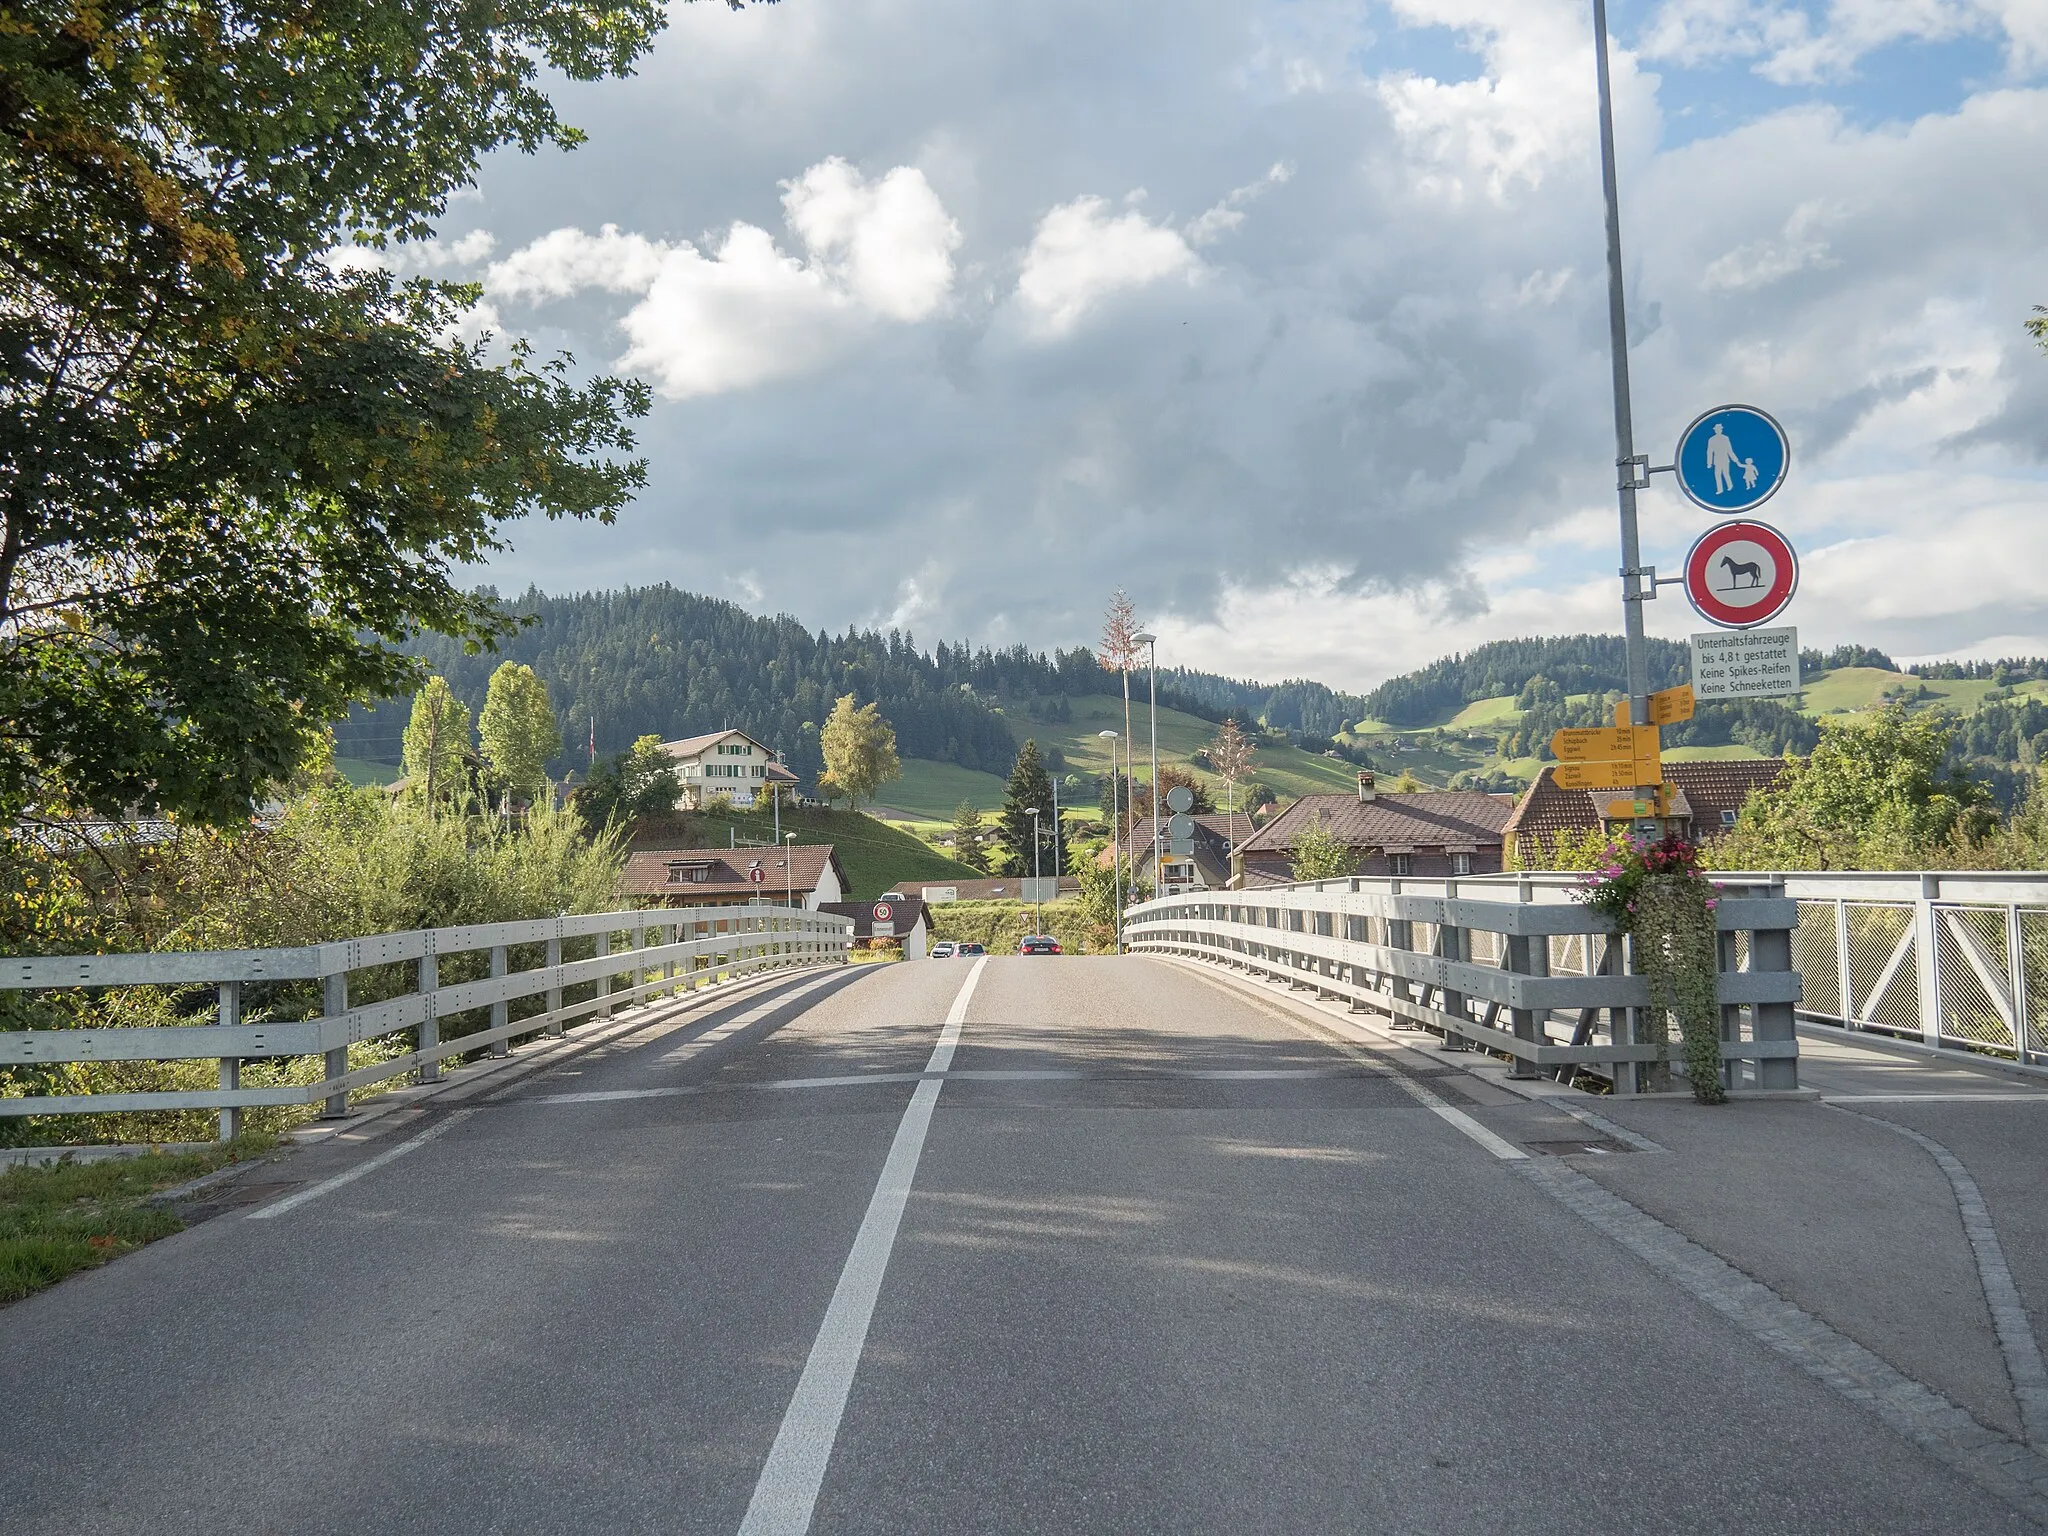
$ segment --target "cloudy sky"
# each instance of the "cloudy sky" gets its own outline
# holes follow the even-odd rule
[[[487,322],[651,384],[650,488],[613,529],[522,525],[488,579],[561,591],[664,580],[824,627],[896,623],[918,635],[1047,647],[1093,640],[1109,588],[1122,583],[1163,637],[1162,660],[1269,678],[1305,674],[1353,688],[1488,637],[1620,627],[1590,21],[1586,0],[1183,0],[1106,6],[1080,0],[788,0],[771,7],[680,6],[638,78],[558,93],[591,141],[575,154],[496,158],[415,264],[485,284]],[[1753,401],[1787,424],[1794,478],[1763,514],[1792,536],[1805,565],[1790,618],[1810,646],[1857,639],[1905,657],[2048,650],[2048,364],[2022,327],[2048,288],[2048,0],[1612,0],[1639,448],[1665,463],[1684,423],[1721,401]],[[1705,523],[1662,480],[1644,499],[1645,556],[1672,572]],[[1700,625],[1672,589],[1651,608],[1653,630],[1677,637]]]

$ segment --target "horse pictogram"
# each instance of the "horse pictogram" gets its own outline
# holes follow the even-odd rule
[[[1729,585],[1720,590],[1731,591],[1757,589],[1763,586],[1761,563],[1757,562],[1736,562],[1729,556],[1723,555],[1718,563],[1729,572]],[[1746,587],[1738,584],[1743,576],[1748,578]]]

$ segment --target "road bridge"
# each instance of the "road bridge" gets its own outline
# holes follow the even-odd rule
[[[1172,957],[1008,958],[802,970],[634,1014],[604,1043],[456,1097],[430,1098],[202,1192],[211,1220],[0,1313],[0,1527],[9,1532],[1155,1532],[2020,1531],[2048,1521],[2034,1311],[2048,1294],[2048,1092],[1831,1041],[1801,1064],[1814,1098],[1752,1098],[1720,1108],[1573,1093],[1288,986]]]

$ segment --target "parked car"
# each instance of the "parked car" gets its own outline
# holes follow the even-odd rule
[[[987,954],[986,948],[983,944],[976,942],[960,942],[954,952],[956,957],[962,958],[982,956]]]
[[[956,945],[954,941],[937,941],[930,947],[929,958],[953,958],[956,953]]]
[[[1019,953],[1023,955],[1042,954],[1058,955],[1062,953],[1062,948],[1056,939],[1049,935],[1028,935],[1019,941]]]

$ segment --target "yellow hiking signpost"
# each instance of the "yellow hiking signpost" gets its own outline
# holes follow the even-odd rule
[[[1553,771],[1554,782],[1566,789],[1633,788],[1664,783],[1660,758],[1660,734],[1657,725],[1637,727],[1623,724],[1612,727],[1564,729],[1553,734],[1550,743],[1552,753],[1561,761]]]

